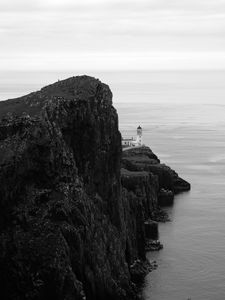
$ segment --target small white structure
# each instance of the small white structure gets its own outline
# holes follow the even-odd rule
[[[127,147],[134,147],[141,146],[142,144],[142,129],[140,125],[139,125],[137,129],[137,134],[136,141],[133,137],[131,138],[122,138],[122,145],[124,148]]]
[[[142,129],[140,125],[139,125],[137,129],[137,140],[138,146],[141,146],[142,144]]]

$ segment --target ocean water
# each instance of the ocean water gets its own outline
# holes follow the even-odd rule
[[[166,72],[121,72],[117,73],[85,72],[99,78],[110,85],[114,95],[114,105],[118,111],[120,123],[120,129],[123,135],[130,136],[136,136],[136,127],[140,124],[143,128],[143,135],[144,143],[152,149],[161,160],[176,170],[180,176],[189,181],[192,186],[191,191],[177,196],[173,206],[166,208],[171,218],[171,222],[159,225],[160,239],[165,248],[159,252],[148,253],[148,259],[158,261],[158,268],[146,277],[143,295],[146,300],[208,300],[225,300],[225,172],[225,72],[220,71],[172,72]],[[0,75],[0,100],[15,97],[38,89],[47,84],[75,74],[65,72],[32,73],[14,72]]]
[[[135,135],[135,125],[141,124],[143,128],[144,143],[149,146],[158,155],[161,160],[176,170],[180,176],[189,181],[192,187],[191,191],[177,196],[173,206],[166,208],[172,221],[159,225],[160,239],[165,248],[159,252],[152,252],[147,255],[150,260],[156,260],[158,264],[158,269],[149,274],[146,278],[143,294],[145,300],[185,300],[189,299],[204,300],[221,300],[225,299],[225,199],[225,105],[203,104],[141,104],[127,105],[123,104],[117,105],[120,118],[122,133],[128,135]]]

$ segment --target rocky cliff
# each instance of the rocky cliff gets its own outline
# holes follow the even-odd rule
[[[20,98],[0,102],[0,278],[0,293],[3,299],[133,299],[137,298],[135,282],[140,275],[144,275],[148,268],[145,256],[145,221],[152,217],[158,206],[158,195],[161,187],[169,188],[174,192],[179,191],[182,185],[178,176],[159,164],[157,157],[144,151],[151,163],[134,160],[134,150],[123,155],[121,172],[121,137],[118,128],[118,119],[116,111],[112,105],[112,94],[109,87],[98,80],[87,76],[81,76],[67,79],[46,87],[39,91]]]
[[[178,174],[168,166],[161,163],[158,157],[153,153],[149,147],[143,146],[123,151],[122,163],[122,167],[130,171],[142,171],[150,173],[156,176],[158,184],[158,189],[161,193],[157,196],[163,196],[163,195],[167,196],[171,195],[172,197],[176,194],[190,190],[190,184],[186,181],[178,176]],[[165,192],[170,192],[169,194]]]

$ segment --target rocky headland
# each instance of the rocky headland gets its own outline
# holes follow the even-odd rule
[[[191,189],[190,185],[176,174],[172,169],[161,163],[155,154],[147,147],[143,147],[122,151],[117,112],[112,105],[112,94],[108,86],[93,77],[79,76],[60,81],[23,97],[0,102],[0,261],[0,289],[1,299],[52,299],[56,300],[89,299],[138,299],[137,284],[156,265],[151,265],[146,259],[146,251],[159,244],[153,241],[158,238],[157,221],[164,221],[166,217],[159,207],[172,203],[174,194]]]

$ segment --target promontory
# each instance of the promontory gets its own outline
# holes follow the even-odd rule
[[[160,202],[165,204],[176,193],[190,189],[190,185],[168,167],[162,164],[154,153],[147,146],[122,152],[121,143],[121,135],[118,129],[118,115],[112,104],[112,93],[107,85],[94,78],[86,76],[79,76],[56,82],[38,91],[22,97],[0,102],[0,291],[1,299],[14,300],[31,300],[48,299],[61,300],[90,299],[95,300],[138,299],[137,283],[148,271],[150,266],[145,257],[146,240],[155,234],[152,224],[156,221]]]

